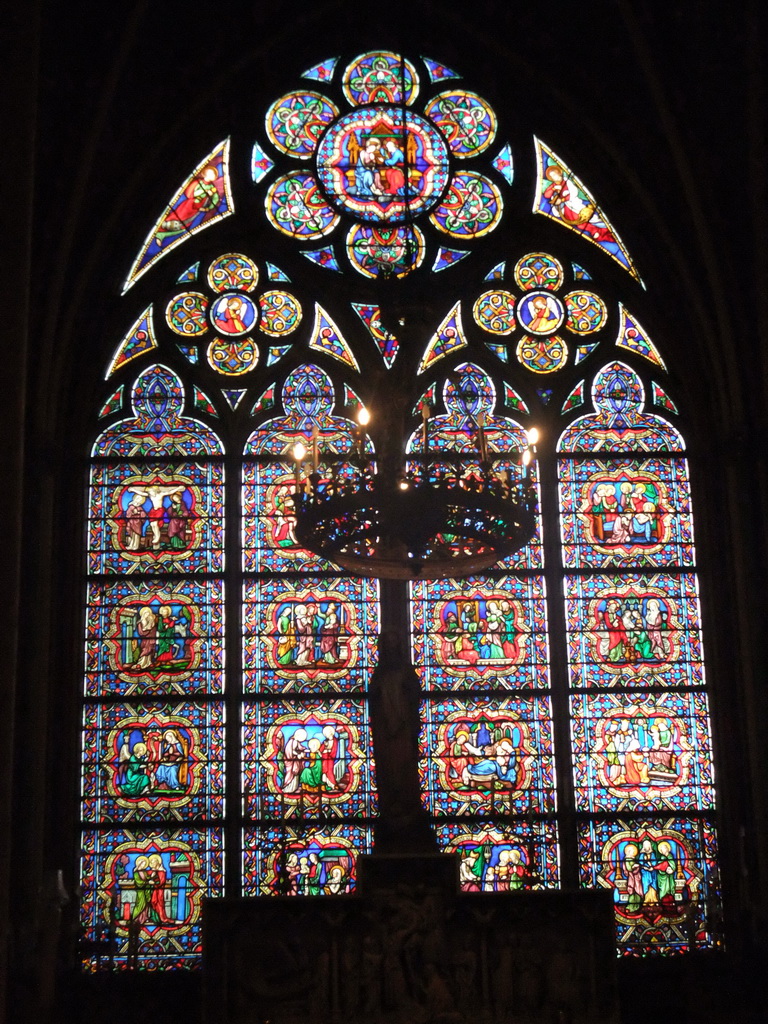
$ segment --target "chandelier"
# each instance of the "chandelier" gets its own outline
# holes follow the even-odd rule
[[[295,475],[295,539],[304,548],[359,576],[396,579],[430,579],[455,578],[479,573],[524,547],[535,533],[535,488],[531,471],[539,433],[533,428],[527,435],[528,443],[517,452],[489,452],[484,414],[480,413],[472,426],[474,453],[430,450],[430,407],[422,404],[421,444],[405,443],[396,416],[388,415],[389,402],[382,406],[375,457],[367,434],[375,428],[374,418],[364,406],[358,410],[353,451],[343,455],[321,452],[316,428],[308,448],[301,440],[294,445]]]

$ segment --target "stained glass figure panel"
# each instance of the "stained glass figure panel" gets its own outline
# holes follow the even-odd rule
[[[94,445],[92,455],[97,456],[127,457],[148,456],[177,456],[222,455],[223,450],[220,440],[212,430],[199,420],[182,415],[185,391],[180,379],[174,372],[161,365],[153,365],[144,370],[135,381],[131,393],[133,416],[114,423],[99,436]]]
[[[243,468],[242,508],[243,512],[243,563],[245,571],[302,571],[335,570],[331,564],[297,545],[294,533],[295,520],[293,502],[295,491],[295,472],[284,463],[272,462],[246,462]]]
[[[439,847],[449,853],[458,854],[460,887],[462,892],[501,892],[559,887],[559,857],[557,825],[552,821],[504,821],[479,824],[457,822],[453,823],[436,823],[434,828]]]
[[[346,699],[318,702],[275,701],[245,704],[243,710],[243,785],[246,815],[256,819],[279,820],[370,817],[375,811],[372,749],[366,701]]]
[[[687,460],[681,458],[663,459],[625,459],[562,460],[559,467],[562,542],[564,564],[568,567],[598,567],[610,565],[655,566],[679,565],[688,567],[695,562]]]
[[[181,821],[199,818],[216,818],[222,816],[224,803],[223,754],[223,708],[221,703],[86,704],[84,711],[83,775],[83,820],[94,823],[140,821],[175,818]]]
[[[544,583],[543,579],[500,576],[496,578],[468,578],[464,580],[416,581],[411,584],[412,653],[425,690],[471,690],[544,688],[549,685],[548,650]]]
[[[720,944],[721,907],[717,863],[717,846],[714,825],[708,820],[690,820],[671,817],[646,820],[594,821],[579,826],[579,843],[582,885],[591,888],[607,888],[613,893],[619,953],[630,956],[669,955],[714,948]]]
[[[437,816],[546,814],[555,811],[554,766],[552,746],[552,715],[549,696],[525,697],[516,696],[505,698],[457,698],[423,701],[421,708],[422,725],[419,768],[424,804],[431,814]]]
[[[313,579],[305,576],[300,579],[278,578],[246,582],[244,586],[244,683],[246,691],[325,693],[364,691],[373,665],[378,631],[378,581],[335,577]]]
[[[654,573],[583,576],[566,576],[564,582],[566,605],[568,652],[571,684],[575,687],[633,689],[651,687],[703,685],[704,675],[697,580],[695,574]]]
[[[89,511],[88,547],[89,570],[95,573],[116,574],[170,572],[220,572],[223,567],[223,467],[217,464],[191,463],[133,463],[100,463],[92,466]]]
[[[572,756],[577,809],[591,812],[668,809],[674,811],[709,809],[714,806],[714,781],[706,694],[699,692],[667,692],[650,695],[633,695],[609,693],[572,695],[571,703]]]
[[[117,941],[116,967],[123,969],[135,966],[147,971],[198,967],[202,961],[201,906],[204,896],[223,896],[223,835],[220,829],[181,828],[173,831],[155,831],[118,829],[83,832],[80,885],[82,889],[82,923],[86,940],[95,941],[105,938],[111,925],[115,927]],[[90,956],[83,964],[85,970],[95,970],[100,964]],[[138,937],[133,950],[129,933],[135,929]]]
[[[360,854],[370,853],[372,848],[372,832],[370,827],[350,824],[340,824],[334,827],[313,827],[295,823],[265,828],[246,828],[243,834],[244,895],[248,896],[267,895],[336,895],[355,891],[357,861]]]
[[[86,663],[85,690],[88,697],[131,696],[145,699],[169,694],[222,693],[224,660],[223,583],[216,580],[201,582],[194,580],[173,583],[155,578],[132,579],[123,581],[89,583],[86,614],[85,659]]]

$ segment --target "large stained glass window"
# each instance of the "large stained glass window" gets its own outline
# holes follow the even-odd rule
[[[97,970],[108,951],[118,968],[164,969],[199,965],[203,897],[340,894],[355,891],[357,856],[372,849],[378,807],[368,695],[381,621],[399,623],[421,685],[418,778],[438,847],[457,854],[463,891],[492,892],[582,885],[613,892],[619,952],[632,955],[680,953],[720,943],[714,782],[687,459],[665,360],[633,312],[653,309],[629,250],[582,179],[543,140],[520,134],[453,70],[433,59],[378,50],[317,63],[264,99],[264,120],[247,146],[214,135],[147,235],[142,228],[123,294],[124,335],[108,344],[90,463],[82,746],[81,864],[84,967]],[[380,406],[391,394],[412,466],[472,481],[484,452],[501,476],[520,474],[521,453],[534,442],[538,457],[529,470],[537,527],[527,547],[479,577],[412,582],[407,591],[353,576],[298,546],[291,497],[322,460],[343,481],[355,459],[383,456],[355,422],[360,405]],[[542,242],[517,248],[501,239],[537,237]]]

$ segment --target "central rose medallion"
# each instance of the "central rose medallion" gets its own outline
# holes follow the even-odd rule
[[[435,127],[418,114],[391,106],[368,106],[357,108],[333,123],[323,135],[317,151],[317,174],[328,199],[337,209],[369,222],[401,223],[432,208],[442,196],[448,180],[448,150],[444,139]]]

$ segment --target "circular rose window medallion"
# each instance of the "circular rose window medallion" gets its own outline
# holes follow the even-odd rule
[[[387,106],[368,106],[358,108],[336,121],[324,134],[317,151],[318,176],[329,201],[337,208],[365,221],[400,223],[435,206],[441,197],[448,180],[448,149],[439,132],[424,118],[413,112]]]

